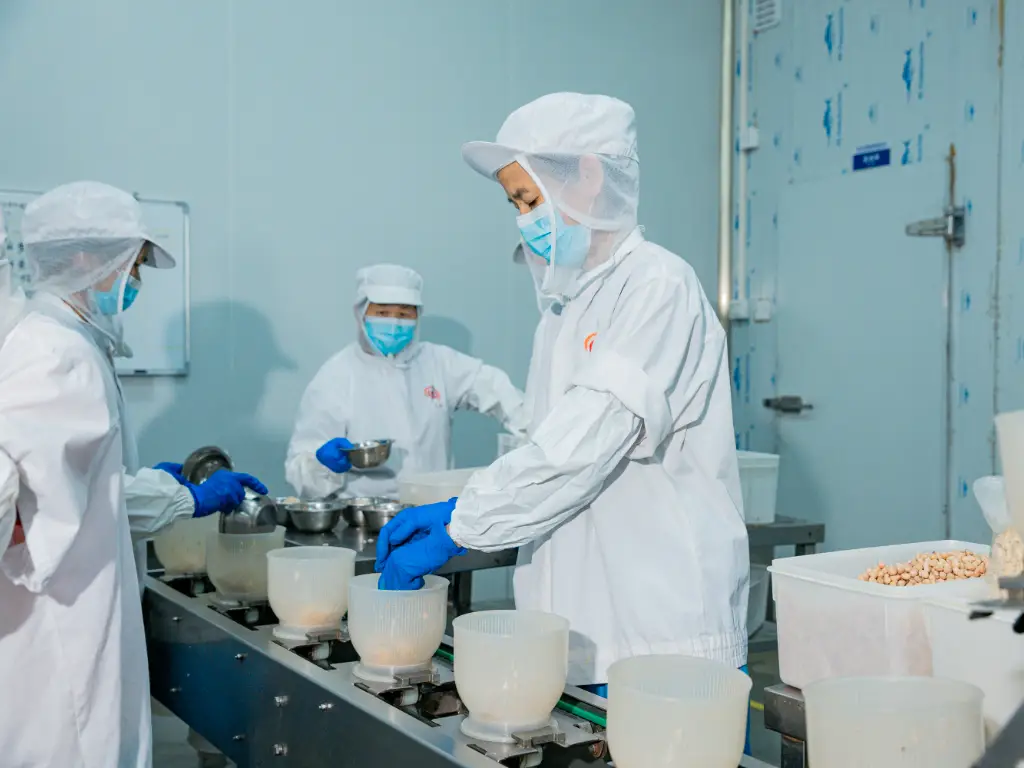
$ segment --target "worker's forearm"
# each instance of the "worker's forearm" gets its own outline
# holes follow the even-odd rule
[[[633,446],[640,432],[641,421],[612,395],[576,388],[569,393],[541,425],[531,441],[475,475],[459,499],[448,529],[451,537],[460,546],[487,552],[520,546],[549,533],[586,507],[600,491],[607,479]]]

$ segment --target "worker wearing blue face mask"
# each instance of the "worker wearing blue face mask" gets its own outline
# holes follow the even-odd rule
[[[467,409],[491,415],[512,433],[522,433],[527,422],[522,394],[502,371],[448,347],[418,340],[418,327],[422,306],[422,278],[414,271],[402,266],[381,264],[358,271],[355,310],[358,339],[326,362],[309,385],[302,399],[285,464],[286,477],[300,497],[319,497],[343,490],[346,496],[396,496],[399,474],[444,470],[452,468],[451,421],[454,410]],[[390,461],[374,470],[352,471],[346,452],[353,442],[385,438],[394,440]]]

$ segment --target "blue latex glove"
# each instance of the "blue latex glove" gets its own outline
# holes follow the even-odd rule
[[[321,464],[334,473],[344,473],[349,471],[352,466],[346,451],[353,447],[352,443],[345,438],[336,438],[327,442],[316,451],[316,458]]]
[[[182,485],[188,484],[183,475],[183,465],[181,464],[168,462],[162,462],[154,466],[155,471],[156,470],[162,471],[169,474],[177,480]]]
[[[379,572],[383,572],[390,554],[399,547],[411,541],[425,537],[436,527],[440,526],[442,529],[449,524],[457,502],[457,496],[444,502],[409,508],[402,511],[381,530],[377,540],[375,570]]]
[[[380,590],[417,590],[424,586],[423,576],[441,568],[453,557],[464,554],[465,550],[457,545],[448,534],[446,529],[456,502],[454,498],[446,502],[405,510],[382,530],[378,545],[378,559],[375,568],[382,573],[377,583]]]
[[[186,484],[193,497],[195,504],[194,518],[204,517],[213,513],[233,510],[241,504],[245,496],[245,489],[249,488],[260,494],[268,494],[268,489],[259,480],[249,475],[222,469],[216,472],[200,485]]]

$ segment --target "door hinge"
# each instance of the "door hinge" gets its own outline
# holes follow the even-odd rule
[[[919,221],[906,225],[905,231],[907,236],[924,237],[940,237],[953,246],[961,247],[965,244],[966,211],[963,206],[947,206],[943,216]]]

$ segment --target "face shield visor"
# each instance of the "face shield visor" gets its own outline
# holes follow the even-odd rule
[[[129,354],[123,340],[122,316],[134,300],[141,284],[131,274],[147,241],[141,238],[115,239],[98,238],[43,242],[26,244],[26,257],[30,267],[30,291],[54,295],[73,308],[82,319],[110,341],[114,354],[121,355]]]
[[[639,189],[639,165],[634,159],[620,156],[559,154],[523,155],[516,158],[538,187],[545,201],[517,219],[525,255],[541,302],[562,301],[572,297],[613,258],[618,247],[636,227]]]

